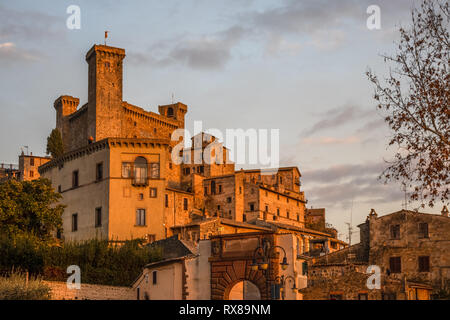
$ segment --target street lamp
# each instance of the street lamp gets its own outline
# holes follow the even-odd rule
[[[277,282],[282,285],[281,286],[280,290],[282,295],[282,300],[286,299],[285,298],[285,287],[287,280],[291,280],[293,283],[293,287],[290,289],[295,293],[297,293],[298,288],[296,286],[296,282],[294,277],[290,276],[290,275],[285,277],[284,275],[280,276],[277,276],[275,280]]]
[[[286,270],[288,266],[287,258],[285,249],[282,247],[277,245],[272,247],[268,241],[265,241],[264,244],[259,246],[254,250],[252,264],[250,265],[252,270],[257,271],[258,269],[263,270],[267,270],[269,266],[270,256],[271,251],[277,248],[282,250],[284,255],[281,263],[280,263],[282,270]],[[259,259],[262,262],[258,262]],[[259,257],[257,256],[259,253]]]

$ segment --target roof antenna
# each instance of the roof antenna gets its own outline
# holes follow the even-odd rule
[[[172,93],[172,104],[174,104],[174,93]]]
[[[352,199],[351,209],[350,216],[350,223],[346,223],[348,226],[348,236],[349,246],[351,246],[352,238],[353,229],[352,224],[352,219],[353,203],[353,196]]]
[[[403,183],[404,189],[403,188],[405,198],[404,207],[405,210],[407,210],[407,192],[406,183]]]
[[[108,32],[110,32],[105,30],[104,37],[104,44],[106,47],[106,40],[108,37]]]

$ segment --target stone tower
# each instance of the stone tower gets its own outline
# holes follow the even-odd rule
[[[88,73],[88,119],[87,132],[88,138],[93,138],[94,142],[109,137],[121,137],[122,98],[123,86],[123,60],[125,56],[125,50],[120,48],[116,48],[103,45],[94,45],[86,55],[86,60],[89,66]]]

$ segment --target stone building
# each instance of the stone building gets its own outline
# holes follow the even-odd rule
[[[34,156],[32,152],[30,155],[26,155],[22,152],[19,158],[19,172],[18,179],[21,181],[29,181],[38,179],[40,176],[38,169],[38,167],[50,161],[50,157]]]
[[[217,235],[205,240],[200,240],[194,248],[193,243],[174,238],[158,241],[164,252],[171,253],[162,260],[147,265],[132,285],[138,299],[159,300],[163,299],[186,300],[239,300],[243,299],[260,300],[274,299],[293,300],[300,300],[302,296],[297,289],[306,286],[305,264],[306,258],[297,252],[296,243],[294,235],[275,232],[268,230],[261,230],[253,232]]]
[[[306,299],[395,299],[404,300],[427,299],[450,292],[450,219],[445,206],[440,215],[404,210],[379,217],[373,209],[369,215],[366,221],[360,225],[360,243],[350,246],[343,250],[312,259],[309,263],[308,269],[308,288],[301,291]],[[381,273],[381,288],[369,290],[366,283],[370,275],[367,271],[369,266],[378,266]]]
[[[11,179],[17,179],[19,175],[19,172],[17,164],[9,164],[1,163],[0,166],[0,183],[7,181]]]
[[[259,232],[265,230],[295,234],[298,247],[309,253],[315,240],[330,252],[345,247],[345,243],[338,240],[336,235],[325,229],[319,230],[305,226],[306,199],[300,183],[301,174],[297,167],[278,168],[269,172],[258,170],[235,170],[235,165],[229,158],[229,150],[213,136],[202,132],[191,138],[191,147],[184,146],[184,135],[177,129],[184,129],[188,107],[180,102],[159,106],[157,114],[122,100],[123,64],[126,50],[102,45],[94,45],[85,56],[88,66],[88,101],[79,108],[79,99],[68,95],[60,96],[54,103],[56,114],[56,127],[61,133],[65,151],[64,155],[41,165],[38,170],[42,177],[50,179],[53,185],[63,196],[62,202],[66,207],[63,217],[64,240],[83,240],[94,238],[121,240],[144,237],[150,242],[166,238],[176,234],[181,240],[198,241],[214,235],[228,233]]]
[[[25,155],[23,151],[19,156],[19,165],[7,164],[0,164],[0,183],[8,180],[13,179],[21,181],[29,181],[39,179],[40,175],[38,169],[42,165],[50,161],[50,157],[36,156],[32,153]]]

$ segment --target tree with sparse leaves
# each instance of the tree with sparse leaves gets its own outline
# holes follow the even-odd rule
[[[448,203],[450,179],[449,169],[450,137],[450,111],[449,107],[450,87],[450,40],[449,33],[450,11],[448,1],[436,1],[424,0],[419,8],[412,9],[412,22],[409,28],[399,28],[400,38],[395,56],[383,55],[384,61],[389,64],[390,74],[381,81],[370,69],[366,74],[375,87],[374,97],[392,132],[389,142],[389,146],[396,146],[397,150],[393,160],[388,162],[388,166],[380,176],[386,181],[399,181],[410,190],[409,197],[410,201],[421,201],[423,207],[426,204],[432,207],[438,200]]]
[[[64,148],[61,134],[59,130],[55,128],[56,129],[53,129],[51,133],[47,139],[47,146],[46,153],[51,155],[54,158],[56,158],[63,155],[64,153]]]

